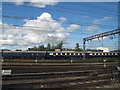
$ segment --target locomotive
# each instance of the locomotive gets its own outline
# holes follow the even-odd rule
[[[54,51],[3,51],[2,54],[3,59],[4,58],[13,59],[22,58],[26,59],[30,58],[33,59],[38,58],[36,59],[47,58],[65,58],[78,57],[76,58],[80,57],[81,57],[81,58],[85,56],[86,58],[99,57],[120,57],[120,52],[82,52],[68,51],[62,51],[58,52]]]

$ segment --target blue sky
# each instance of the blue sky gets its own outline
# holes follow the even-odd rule
[[[22,4],[16,5],[16,3],[4,2],[2,4],[2,23],[8,26],[7,31],[9,28],[13,28],[14,29],[8,31],[13,33],[18,30],[18,32],[13,35],[12,34],[7,36],[8,32],[5,31],[6,29],[3,30],[3,35],[5,35],[5,40],[9,39],[8,40],[3,46],[5,48],[13,49],[18,48],[25,48],[30,47],[41,44],[52,43],[58,43],[62,40],[64,40],[64,47],[73,48],[74,48],[76,43],[79,42],[81,49],[82,47],[82,43],[83,43],[82,39],[98,33],[104,32],[112,30],[117,29],[118,23],[118,10],[117,12],[118,7],[118,3],[116,2],[98,2],[60,2],[56,3],[53,5],[47,5],[44,7],[37,6],[36,4],[24,3]],[[48,15],[44,18],[49,17],[50,14],[52,19],[53,20],[60,26],[60,29],[63,28],[63,31],[58,32],[58,31],[54,33],[44,32],[38,32],[45,36],[42,36],[42,37],[35,33],[37,32],[35,31],[28,32],[24,31],[23,32],[23,27],[21,31],[21,27],[23,26],[32,25],[34,20],[39,20],[36,18],[41,16],[42,15]],[[95,40],[94,40],[91,42],[87,42],[86,44],[86,48],[90,48],[105,47],[110,48],[108,49],[113,50],[117,49],[118,39],[116,34],[116,36],[113,40],[109,39],[109,37],[105,37],[104,40],[99,40],[101,41]],[[51,39],[51,43],[47,38],[43,40],[44,37],[47,37],[48,33]],[[51,22],[49,28],[52,26],[52,28],[56,27],[55,23],[53,22],[53,25]],[[41,43],[36,42],[32,38],[36,39],[36,38],[40,38],[39,41]],[[37,25],[39,26],[41,25],[36,24],[30,29],[37,27]],[[66,21],[59,23],[63,20],[60,19],[61,17],[65,19],[62,19]],[[15,41],[21,40],[21,41],[17,43],[14,42],[15,40],[17,40]],[[27,42],[30,41],[28,40],[33,40],[33,42]],[[22,43],[20,42],[25,43],[23,45],[18,43]],[[19,37],[21,37],[16,39],[13,38]],[[46,12],[48,14],[42,14]],[[44,17],[45,16],[40,17],[43,19]],[[9,26],[11,25],[15,26],[13,27]],[[30,36],[33,32],[34,32],[34,34]],[[34,37],[38,35],[38,37],[34,38]],[[44,25],[44,27],[49,27]],[[20,29],[19,30],[17,29],[16,28],[16,27]],[[45,31],[46,29],[42,27]],[[54,30],[58,30],[59,28],[58,28]],[[24,39],[29,39],[27,40],[22,40]],[[10,43],[9,45],[9,41],[10,39]],[[57,40],[54,39],[57,38]],[[54,31],[53,29],[51,30]],[[20,34],[19,36],[17,35]],[[10,36],[9,38],[7,37]],[[31,37],[31,39],[29,38],[30,37]],[[16,17],[17,15],[17,19]]]

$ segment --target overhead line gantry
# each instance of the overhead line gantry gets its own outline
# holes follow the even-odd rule
[[[98,34],[85,38],[83,38],[83,50],[85,50],[85,45],[86,41],[90,41],[97,38],[99,41],[99,39],[104,37],[107,36],[118,34],[120,34],[120,28],[118,29],[117,29],[110,31]]]

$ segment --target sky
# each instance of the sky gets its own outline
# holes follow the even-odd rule
[[[25,50],[34,46],[42,45],[46,45],[47,43],[56,44],[61,43],[59,42],[63,41],[63,48],[75,48],[75,43],[79,43],[81,49],[83,45],[83,38],[91,36],[100,33],[116,29],[118,28],[118,3],[116,2],[41,2],[37,3],[32,0],[29,1],[31,2],[25,2],[22,0],[23,2],[2,2],[2,19],[0,22],[2,26],[2,32],[0,35],[0,43],[2,44],[1,48],[5,49],[9,49],[13,50],[17,49],[21,49]],[[86,49],[95,49],[98,47],[104,47],[109,48],[110,52],[112,50],[116,50],[118,47],[118,35],[113,36],[115,37],[111,36],[105,37],[104,38],[99,40],[97,39],[93,40],[89,42],[86,42]]]

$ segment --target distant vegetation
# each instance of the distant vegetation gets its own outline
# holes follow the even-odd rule
[[[55,51],[55,49],[60,49],[62,52],[62,50],[65,51],[79,51],[77,52],[82,51],[84,50],[81,48],[80,49],[79,43],[76,43],[75,48],[74,49],[64,48],[63,47],[63,41],[61,41],[61,42],[55,45],[53,45],[49,43],[48,43],[46,47],[43,45],[41,45],[37,46],[39,47],[35,46],[32,48],[28,48],[27,51]],[[86,49],[86,51],[99,52],[103,52],[103,50],[91,49]],[[115,50],[113,51],[109,51],[112,52],[120,52],[120,50]],[[12,51],[8,49],[7,49],[3,49],[3,51]],[[23,51],[20,49],[16,49],[16,51]]]
[[[33,48],[28,48],[28,51],[55,51],[55,49],[66,50],[70,51],[68,50],[75,51],[84,51],[79,47],[79,43],[76,43],[76,45],[75,49],[69,49],[65,48],[67,49],[63,48],[63,42],[61,41],[60,43],[56,45],[51,45],[49,42],[46,47],[43,45],[39,45],[38,47],[34,46]]]
[[[79,43],[76,43],[75,51],[83,51],[83,49],[80,49]]]
[[[34,46],[33,48],[28,48],[28,51],[55,51],[55,49],[61,49],[62,51],[63,44],[62,40],[60,43],[56,45],[51,45],[49,42],[46,47],[43,45],[39,45],[38,47]]]

